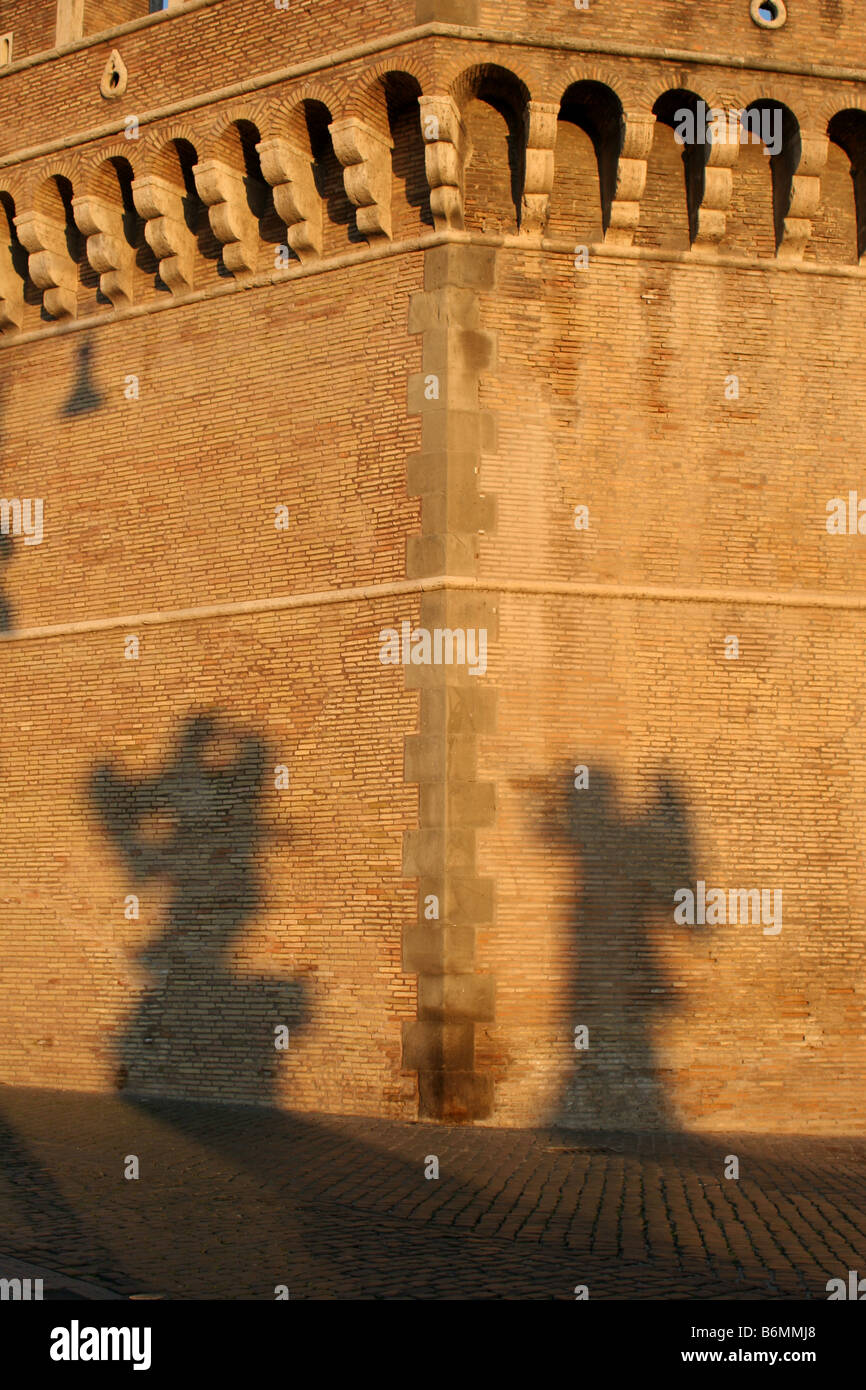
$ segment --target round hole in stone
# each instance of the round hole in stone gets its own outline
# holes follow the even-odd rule
[[[780,27],[786,22],[787,14],[784,0],[751,0],[750,13],[753,20],[760,28],[775,29]]]

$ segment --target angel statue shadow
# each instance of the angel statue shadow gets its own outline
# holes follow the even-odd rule
[[[123,855],[133,892],[149,880],[164,878],[172,887],[165,930],[136,957],[151,981],[116,1045],[118,1088],[133,1094],[233,1099],[262,1104],[274,1103],[279,1027],[298,1027],[307,1019],[306,992],[302,981],[239,974],[236,967],[243,931],[263,899],[256,858],[267,836],[259,808],[266,772],[275,765],[265,742],[255,733],[239,730],[213,713],[198,713],[183,722],[171,760],[164,771],[151,778],[135,778],[106,764],[95,769],[89,788],[103,827]]]
[[[661,956],[665,934],[694,932],[695,928],[674,925],[675,891],[693,886],[692,842],[686,801],[665,770],[655,778],[654,792],[646,808],[633,817],[622,812],[612,772],[588,760],[586,786],[570,767],[555,783],[531,779],[536,832],[549,844],[561,847],[571,858],[574,870],[572,975],[568,1000],[569,1055],[573,1060],[550,1122],[567,1127],[609,1131],[676,1130],[679,1126],[656,1050],[655,1035],[664,1018],[682,1008],[683,993],[668,976]]]

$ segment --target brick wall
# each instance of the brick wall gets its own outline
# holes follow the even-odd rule
[[[0,32],[13,32],[13,62],[53,47],[55,37],[56,5],[47,0],[40,4],[32,4],[25,0],[6,0],[0,8]]]
[[[546,1106],[571,1122],[593,1125],[843,1129],[855,1122],[862,1082],[862,837],[857,810],[862,784],[862,611],[847,611],[844,596],[862,589],[865,558],[858,538],[827,535],[826,503],[859,484],[850,444],[864,428],[858,367],[860,284],[795,274],[623,263],[600,255],[581,273],[568,259],[500,252],[495,291],[485,297],[483,322],[497,334],[499,368],[486,378],[480,401],[497,420],[497,449],[484,460],[479,486],[497,498],[497,531],[483,545],[481,573],[492,582],[618,586],[623,595],[505,594],[491,679],[497,690],[497,736],[486,742],[478,773],[497,785],[497,823],[482,836],[481,871],[496,876],[498,913],[478,955],[497,980],[497,1020],[479,1038],[479,1061],[497,1076],[498,1116],[522,1124]],[[764,886],[783,890],[783,931],[771,937],[755,925],[681,926],[673,922],[674,891],[699,879],[728,888]],[[775,606],[791,590],[821,595],[814,606]],[[669,586],[665,601],[627,596],[629,587]],[[572,1031],[582,1023],[590,1029],[589,1051],[576,1053]],[[725,377],[738,374],[741,399],[725,401]],[[589,530],[574,530],[574,508],[589,508]],[[725,637],[739,637],[739,659],[725,659]],[[588,768],[588,788],[574,789],[576,766]],[[527,303],[538,306],[531,334],[524,316]],[[728,589],[730,601],[702,598]]]
[[[0,492],[45,500],[43,543],[0,540],[5,960],[0,965],[0,1074],[9,1081],[227,1097],[319,1109],[492,1122],[836,1130],[857,1127],[862,1077],[862,537],[827,534],[827,502],[860,487],[853,445],[864,429],[860,360],[866,161],[859,82],[831,68],[863,61],[854,5],[809,7],[772,35],[755,28],[745,3],[565,6],[428,0],[353,10],[336,0],[283,12],[248,0],[218,0],[0,77],[0,175]],[[671,128],[675,105],[700,98],[731,109],[766,100],[784,116],[785,146],[772,162],[758,144],[685,155]],[[378,632],[406,621],[426,627],[484,627],[490,641],[487,672],[381,664]],[[782,892],[783,928],[675,923],[673,893],[697,885]],[[98,80],[115,45],[130,73],[122,100],[100,97]],[[435,19],[487,28],[478,34],[388,37]],[[439,124],[435,150],[423,147],[417,97]],[[280,1023],[292,1034],[285,1055],[272,1042]]]
[[[118,26],[147,15],[149,11],[147,0],[86,0],[84,16],[84,34],[95,33]]]
[[[325,1110],[412,1115],[415,1083],[399,1071],[401,1022],[414,1016],[414,983],[400,970],[400,926],[414,895],[399,875],[401,834],[414,815],[413,792],[402,785],[402,742],[416,722],[416,700],[381,679],[375,637],[391,613],[365,602],[319,611],[154,626],[142,631],[139,661],[125,661],[123,629],[17,645],[4,652],[6,679],[14,684],[18,715],[4,761],[7,786],[2,818],[4,853],[3,1076],[9,1082],[245,1100]],[[193,721],[206,714],[214,720],[213,735],[198,749]],[[289,1028],[288,1050],[275,1051],[277,1026]],[[276,790],[274,768],[288,767],[288,790]],[[139,918],[128,919],[130,893],[139,898]]]
[[[590,0],[586,10],[576,10],[572,0],[502,0],[460,0],[459,6],[451,6],[454,16],[461,15],[463,23],[494,27],[501,32],[513,32],[583,42],[656,46],[701,53],[728,54],[743,62],[822,63],[851,67],[863,61],[866,51],[860,0],[821,0],[809,5],[788,3],[786,26],[768,32],[751,22],[749,0],[700,0],[700,4],[675,0],[649,0],[637,7],[625,5],[618,0]]]
[[[278,1101],[302,1108],[412,1114],[416,1085],[400,1068],[400,1023],[414,1016],[415,981],[400,968],[401,927],[415,892],[401,876],[402,833],[414,821],[417,792],[403,783],[403,740],[417,725],[417,697],[379,663],[378,632],[394,620],[393,600],[350,601],[320,608],[178,622],[158,614],[382,583],[405,574],[405,533],[416,525],[417,504],[406,497],[405,460],[418,431],[405,412],[405,374],[418,348],[406,334],[407,302],[421,263],[406,257],[373,263],[352,278],[345,272],[22,346],[3,378],[3,495],[45,498],[43,544],[13,543],[2,585],[13,632],[2,649],[8,705],[3,812],[5,930],[2,1070],[7,1081],[111,1088],[125,1067],[125,1083],[140,1090]],[[52,624],[109,622],[109,629],[18,641],[14,634]],[[188,746],[191,721],[205,713],[217,721],[200,752]],[[339,354],[333,352],[333,295],[344,298]],[[290,1026],[290,1050],[275,1052],[274,1025]],[[123,396],[128,372],[140,376],[139,400]],[[141,638],[138,661],[123,656],[129,633]],[[141,898],[138,921],[123,915],[131,892]],[[289,788],[276,789],[274,768],[288,767]],[[288,531],[274,529],[277,505],[287,508]],[[129,613],[151,615],[143,624],[122,622]],[[255,749],[249,767],[240,754],[248,741]]]

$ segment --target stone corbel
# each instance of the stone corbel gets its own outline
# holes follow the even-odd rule
[[[248,205],[243,174],[221,161],[212,159],[194,165],[193,172],[198,194],[207,207],[210,224],[215,236],[222,245],[222,256],[226,268],[236,275],[252,273],[256,270],[259,250],[258,220]]]
[[[286,225],[288,244],[302,263],[321,257],[323,241],[323,220],[322,201],[316,188],[311,156],[282,137],[268,137],[255,146],[260,158],[263,176],[272,187],[274,205],[279,216]]]
[[[23,280],[14,267],[11,250],[6,242],[0,244],[0,333],[8,333],[21,328],[23,316],[24,298],[23,300],[24,285]]]
[[[329,127],[336,155],[342,166],[346,194],[357,210],[356,219],[358,229],[370,243],[391,239],[391,158],[392,142],[356,116],[333,121]]]
[[[461,231],[464,226],[464,213],[463,200],[466,134],[459,109],[451,96],[447,95],[419,97],[422,133],[425,144],[425,159],[426,175],[430,192],[430,204],[436,230],[456,229]]]
[[[54,319],[75,318],[77,313],[77,265],[68,251],[66,225],[52,218],[33,212],[24,212],[15,216],[15,223],[20,241],[29,254],[29,275],[34,284],[43,291],[43,307]]]
[[[550,196],[554,177],[554,151],[558,126],[559,104],[529,101],[525,114],[526,136],[524,189],[522,199],[520,234],[543,233],[548,221]]]
[[[648,157],[652,144],[656,117],[650,113],[631,114],[622,113],[622,142],[617,165],[615,183],[605,238],[606,244],[631,245],[639,222],[641,198],[645,187]]]
[[[134,179],[132,186],[133,200],[137,211],[145,221],[145,237],[159,263],[159,275],[174,294],[182,294],[192,289],[197,239],[188,227],[184,215],[185,189],[159,176],[148,175]]]
[[[100,274],[100,290],[116,309],[132,302],[132,281],[135,253],[124,234],[122,213],[117,207],[96,196],[79,196],[73,198],[72,206],[77,225],[86,238],[86,253],[91,267]]]
[[[692,242],[694,250],[715,248],[724,238],[733,189],[733,168],[737,161],[740,146],[738,125],[733,131],[726,121],[722,129],[714,130],[703,171],[703,193],[695,209]]]
[[[812,218],[819,207],[821,194],[821,173],[827,161],[829,150],[829,137],[825,134],[800,132],[801,152],[799,162],[791,180],[791,193],[789,205],[783,221],[777,253],[779,258],[794,260],[802,259],[812,231]]]

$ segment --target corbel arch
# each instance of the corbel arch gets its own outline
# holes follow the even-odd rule
[[[135,208],[144,221],[144,236],[158,264],[157,289],[181,296],[217,279],[220,252],[207,218],[207,211],[196,189],[194,170],[200,159],[194,129],[185,122],[170,125],[150,134],[142,172],[133,180],[132,190]]]
[[[512,107],[515,117],[519,119],[523,109],[531,98],[531,92],[526,79],[514,70],[492,63],[482,63],[463,68],[447,83],[447,89],[462,110],[470,100],[480,98],[489,101],[493,99]]]
[[[564,90],[558,111],[555,166],[548,231],[551,236],[573,238],[579,243],[588,244],[601,240],[609,226],[616,193],[618,164],[623,143],[623,109],[621,100],[612,88],[594,78],[580,78]]]
[[[284,243],[284,229],[275,209],[271,187],[263,173],[259,151],[262,134],[252,114],[261,110],[261,104],[227,110],[210,132],[204,155],[193,168],[196,190],[207,208],[210,227],[221,248],[224,269],[235,276],[250,275],[274,265],[274,247]]]
[[[79,300],[90,296],[81,292],[80,268],[85,260],[83,238],[75,222],[73,210],[72,160],[49,161],[34,170],[29,180],[23,205],[15,215],[15,225],[19,239],[29,254],[28,267],[29,277],[42,293],[42,305],[45,316],[58,320],[75,318],[79,311]],[[93,287],[85,285],[86,292]]]
[[[727,169],[726,199],[720,197],[712,173],[707,174],[707,164],[713,148],[707,141],[704,114],[707,108],[701,96],[689,87],[666,88],[657,96],[652,107],[655,123],[652,147],[648,158],[646,185],[641,205],[641,219],[635,235],[635,245],[679,251],[686,251],[698,237],[701,211],[707,213],[706,201],[726,207],[730,197],[730,174]]]
[[[574,60],[566,69],[564,81],[560,83],[559,100],[561,106],[567,93],[580,84],[591,84],[608,89],[612,93],[619,105],[621,111],[647,108],[647,103],[640,89],[640,85],[628,79],[623,71],[605,63],[586,58]]]
[[[201,162],[213,158],[223,158],[232,154],[235,144],[234,129],[245,127],[255,127],[257,131],[261,131],[267,108],[265,101],[260,99],[235,102],[221,108],[206,130],[201,134],[197,144]]]
[[[145,174],[152,172],[154,160],[158,161],[168,146],[174,142],[184,142],[193,148],[197,153],[204,148],[205,130],[191,121],[180,118],[175,118],[165,122],[153,123],[145,127],[138,143],[140,162],[138,172]]]
[[[819,172],[826,154],[826,136],[814,147],[802,139],[799,123],[791,108],[771,96],[752,100],[742,108],[731,107],[731,138],[738,138],[739,148],[734,176],[727,248],[737,253],[764,259],[776,256],[798,259],[802,257],[811,232],[811,217],[817,207],[820,194]]]
[[[463,71],[452,85],[450,94],[459,114],[463,145],[463,220],[467,229],[497,233],[517,233],[522,219],[522,206],[525,178],[527,125],[530,97],[528,86],[514,72],[493,64],[481,64]]]
[[[392,58],[380,59],[359,75],[359,79],[354,85],[355,91],[362,83],[365,92],[370,91],[377,83],[381,83],[393,76],[399,76],[406,79],[412,79],[419,95],[431,89],[435,84],[434,74],[428,64],[408,54],[401,54],[398,61]]]
[[[115,139],[99,145],[88,159],[82,161],[76,184],[76,193],[87,194],[95,191],[94,182],[101,183],[101,174],[107,161],[123,161],[133,170],[133,177],[144,170],[146,157],[145,151],[141,146],[141,141],[128,141],[124,139]]]
[[[860,106],[848,106],[834,112],[827,121],[826,126],[829,144],[827,164],[822,176],[822,201],[815,220],[813,235],[816,258],[845,264],[866,265],[866,112]]]

